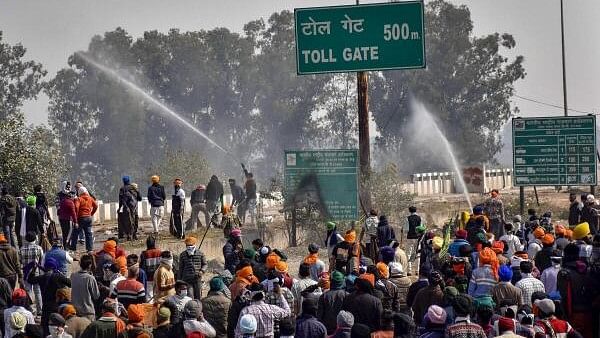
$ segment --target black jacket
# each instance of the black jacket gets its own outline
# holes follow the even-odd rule
[[[353,314],[355,322],[369,326],[372,332],[378,330],[380,326],[381,318],[383,311],[382,303],[378,298],[368,293],[363,293],[358,291],[346,296],[342,309],[347,311]]]
[[[416,231],[416,228],[421,225],[421,218],[418,214],[412,214],[407,217],[408,223],[408,228],[407,239],[416,239],[419,237]]]
[[[230,238],[223,247],[223,254],[225,263],[224,265],[225,269],[229,271],[235,275],[235,270],[236,266],[240,263],[241,259],[241,254],[240,250],[241,248],[241,244],[233,242]]]
[[[319,297],[317,318],[324,324],[327,330],[328,334],[332,335],[337,326],[337,315],[342,309],[343,304],[348,294],[344,289],[338,289],[336,290],[330,290],[325,292]]]
[[[255,180],[252,178],[248,178],[245,184],[246,196],[247,199],[256,199],[257,197],[257,188]]]
[[[395,240],[396,239],[394,230],[393,229],[388,223],[386,219],[380,219],[377,229],[377,234],[378,244],[380,248],[386,246],[390,243],[391,240]]]
[[[239,185],[233,184],[235,185],[230,185],[230,187],[232,195],[232,204],[238,205],[244,201],[245,199],[245,195],[243,190]]]
[[[205,190],[202,190],[196,189],[192,191],[190,200],[190,204],[194,205],[196,204],[205,203],[206,198],[205,197]]]
[[[163,186],[157,183],[151,185],[148,189],[147,197],[149,202],[152,207],[157,207],[164,206],[164,201],[166,198],[166,194]]]
[[[579,224],[581,215],[580,204],[580,203],[576,201],[570,204],[569,211],[568,222],[570,226],[575,226]]]
[[[218,201],[220,199],[224,192],[223,186],[216,176],[212,176],[206,188],[206,200],[214,201]]]
[[[0,219],[4,224],[14,222],[16,217],[17,209],[17,203],[16,199],[12,196],[7,194],[0,197]]]
[[[582,210],[581,213],[581,222],[587,222],[590,226],[590,232],[595,235],[598,230],[598,210],[589,205],[585,205]]]
[[[39,212],[36,208],[30,206],[26,206],[25,220],[26,224],[26,229],[25,233],[30,232],[34,232],[39,235],[39,234],[43,233],[43,224],[41,216]],[[20,209],[17,212],[15,224],[15,230],[18,237],[20,240],[20,233],[22,218],[22,214]]]
[[[193,255],[189,255],[187,251],[182,252],[179,257],[179,273],[178,278],[189,283],[192,283],[200,279],[200,275],[207,271],[207,262],[205,257],[203,253],[198,249],[196,249]]]

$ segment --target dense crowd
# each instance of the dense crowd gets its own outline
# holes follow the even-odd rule
[[[180,234],[186,249],[179,253],[161,250],[153,234],[146,239],[146,251],[128,254],[117,238],[108,238],[97,252],[92,249],[93,238],[86,238],[86,253],[74,261],[72,253],[77,247],[77,236],[71,231],[52,234],[43,222],[46,202],[38,203],[45,197],[37,187],[35,193],[17,200],[11,213],[12,196],[3,190],[0,208],[5,234],[0,235],[0,329],[4,337],[112,338],[117,337],[415,337],[598,337],[600,298],[600,236],[597,232],[596,200],[589,194],[579,200],[572,194],[567,226],[553,222],[550,212],[538,217],[532,209],[524,222],[517,214],[512,223],[506,222],[503,205],[497,191],[483,204],[441,229],[425,225],[415,207],[411,207],[400,239],[386,217],[372,210],[363,222],[343,231],[329,221],[323,244],[311,243],[297,271],[289,271],[288,258],[283,250],[271,247],[259,239],[253,239],[251,248],[242,246],[242,230],[235,226],[226,233],[227,239],[223,248],[224,268],[209,279],[207,260],[194,236]],[[79,223],[76,230],[88,227],[79,216],[89,217],[98,206],[82,184],[75,193],[65,192]],[[16,231],[16,241],[10,225],[11,217]],[[52,242],[43,246],[42,239]]]

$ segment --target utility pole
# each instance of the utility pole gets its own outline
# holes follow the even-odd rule
[[[357,72],[357,90],[358,112],[359,146],[360,172],[360,190],[361,205],[365,208],[364,212],[368,212],[371,206],[370,194],[367,185],[367,181],[369,177],[370,169],[370,148],[369,125],[368,94],[368,73],[364,71]],[[356,0],[356,5],[360,5],[360,0]]]
[[[564,103],[563,102],[564,113],[564,117],[568,116],[567,93],[566,75],[565,52],[565,46],[564,25],[563,4],[563,0],[560,0],[560,4],[561,26],[561,38],[562,60],[562,70],[563,92],[563,97]]]

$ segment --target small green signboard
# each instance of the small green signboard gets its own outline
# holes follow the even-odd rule
[[[285,184],[286,198],[292,198],[305,178],[314,175],[318,183],[318,194],[325,205],[331,219],[336,221],[349,220],[356,220],[358,216],[358,150],[286,150],[285,155]]]
[[[580,117],[513,118],[512,123],[513,157],[513,178],[515,186],[550,185],[595,185],[597,181],[596,140],[596,121],[595,116],[584,116]]]
[[[423,1],[404,1],[400,2],[346,6],[303,8],[295,10],[295,23],[297,70],[298,74],[308,74],[332,72],[346,72],[372,70],[425,68],[424,14]]]

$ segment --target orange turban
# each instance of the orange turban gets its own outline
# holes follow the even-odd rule
[[[573,231],[569,229],[566,229],[565,232],[565,238],[568,238],[566,239],[572,240],[573,238]]]
[[[519,252],[515,252],[514,255],[524,260],[528,260],[529,259],[528,254],[527,252],[521,251],[517,251]]]
[[[371,285],[373,288],[374,286],[375,280],[375,276],[373,274],[369,273],[366,273],[362,274],[358,277],[361,279],[367,280]]]
[[[492,250],[497,254],[502,254],[504,250],[504,242],[500,241],[494,241],[494,243],[492,245]]]
[[[273,252],[267,256],[265,265],[267,269],[274,269],[277,264],[280,260],[280,256]]]
[[[318,282],[322,289],[325,290],[329,290],[330,288],[330,276],[329,272],[325,272],[327,271],[323,272],[319,275],[319,280]]]
[[[480,251],[479,256],[479,260],[480,266],[486,264],[487,264],[491,265],[492,271],[497,281],[498,279],[498,275],[499,263],[495,252],[491,249],[487,247]]]
[[[384,278],[389,278],[389,270],[388,266],[384,263],[382,262],[380,262],[376,264],[377,269],[380,275]]]
[[[145,312],[144,310],[144,306],[141,304],[130,304],[127,310],[128,315],[129,323],[139,323],[143,321]]]
[[[554,240],[554,236],[551,234],[545,234],[542,238],[541,240],[543,245],[549,246],[553,244],[555,239]]]
[[[5,238],[4,234],[0,234],[0,243],[4,243],[7,242],[6,237]]]
[[[537,227],[533,232],[534,237],[537,239],[538,239],[542,238],[545,234],[545,232],[543,228],[541,227]]]
[[[120,256],[115,259],[115,263],[119,266],[121,275],[126,276],[127,276],[127,270],[126,257],[124,256]]]
[[[280,273],[287,273],[288,271],[288,267],[287,263],[283,261],[279,261],[275,266],[275,270]]]
[[[108,253],[114,258],[116,257],[116,249],[117,245],[115,241],[111,240],[108,240],[104,242],[103,250]]]
[[[62,316],[66,319],[74,315],[76,315],[76,311],[75,307],[71,304],[68,304],[64,306],[62,310]]]
[[[238,277],[246,279],[254,274],[251,266],[247,266],[240,269],[236,272],[236,277]]]
[[[195,237],[191,236],[188,237],[187,236],[184,242],[186,246],[189,246],[196,245],[197,241],[197,239]]]
[[[346,232],[344,236],[344,240],[349,243],[354,243],[356,240],[356,233],[354,230],[350,230]]]
[[[555,234],[558,235],[565,235],[566,230],[565,226],[559,224],[555,226]]]

